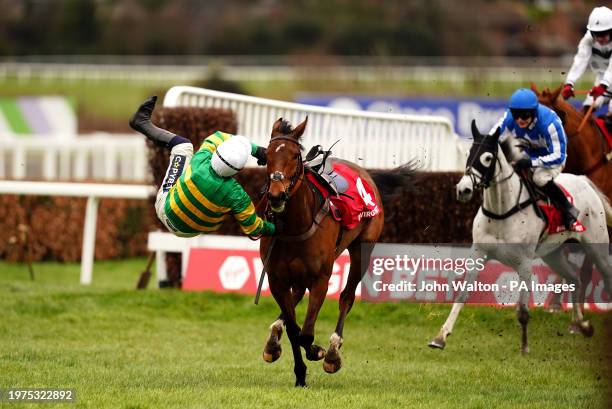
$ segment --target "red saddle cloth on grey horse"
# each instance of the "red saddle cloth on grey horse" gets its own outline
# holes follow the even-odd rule
[[[350,230],[354,228],[359,224],[362,219],[376,217],[380,212],[380,207],[376,202],[375,194],[369,184],[347,165],[340,163],[333,163],[333,171],[345,179],[347,183],[346,189],[337,195],[331,193],[329,189],[324,186],[322,181],[315,176],[312,172],[307,172],[307,178],[325,198],[329,198],[332,210],[331,213],[335,220],[339,221],[344,229]]]
[[[547,233],[552,234],[560,233],[567,230],[563,222],[562,212],[556,207],[551,204],[545,203],[547,202],[538,201],[538,205],[547,219]],[[573,204],[573,197],[562,185],[558,184],[558,185],[565,194],[569,202]],[[585,229],[579,221],[580,227]]]

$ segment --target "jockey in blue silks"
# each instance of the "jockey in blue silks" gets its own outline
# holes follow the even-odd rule
[[[503,117],[493,129],[500,128],[500,143],[505,143],[510,134],[522,141],[528,157],[520,158],[513,166],[518,170],[533,168],[533,181],[551,200],[562,211],[564,225],[569,230],[580,232],[584,231],[584,227],[578,220],[579,211],[570,203],[561,188],[553,181],[560,174],[566,161],[566,152],[567,138],[560,119],[554,111],[540,104],[534,92],[529,89],[522,88],[514,92],[510,99],[508,107]]]

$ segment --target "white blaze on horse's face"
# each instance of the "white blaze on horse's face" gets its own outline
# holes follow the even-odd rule
[[[474,189],[472,178],[468,175],[464,175],[458,183],[456,187],[457,200],[464,203],[471,200]]]

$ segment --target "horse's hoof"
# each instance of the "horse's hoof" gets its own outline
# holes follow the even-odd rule
[[[306,352],[306,358],[311,361],[318,361],[326,357],[326,353],[325,349],[320,346],[313,344]]]
[[[594,334],[594,326],[587,320],[580,322],[579,328],[582,335],[588,338],[592,337]]]
[[[521,346],[521,351],[522,355],[528,355],[530,351],[529,348],[529,346],[523,346],[522,348]]]
[[[279,359],[282,353],[282,350],[280,344],[273,345],[269,345],[267,344],[263,352],[263,357],[264,361],[270,363],[274,362]]]
[[[323,367],[324,371],[330,374],[336,373],[336,372],[340,370],[342,366],[341,361],[342,360],[338,360],[333,362],[328,362],[326,359],[323,363]]]
[[[561,305],[559,304],[552,304],[548,306],[547,312],[552,313],[559,313],[562,309]]]
[[[435,337],[428,345],[429,347],[433,349],[438,349],[442,350],[444,349],[446,345],[446,341],[443,338],[439,337]]]
[[[334,349],[327,352],[323,364],[323,369],[328,373],[332,374],[336,372],[342,368],[342,362],[341,357],[339,351]]]
[[[569,324],[568,330],[570,334],[578,334],[583,333],[579,324],[575,322],[573,322]]]
[[[295,386],[296,388],[299,387],[306,388],[307,386],[305,380],[296,380]]]

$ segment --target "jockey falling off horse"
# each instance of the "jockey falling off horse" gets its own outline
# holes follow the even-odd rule
[[[514,165],[517,170],[533,168],[533,181],[551,200],[562,212],[564,225],[569,230],[581,232],[585,229],[577,219],[579,211],[569,202],[561,188],[554,182],[554,178],[560,174],[566,161],[566,136],[560,119],[554,111],[538,103],[537,97],[533,91],[523,88],[514,92],[510,99],[508,108],[500,121],[494,126],[493,130],[500,128],[500,144],[508,142],[508,136],[513,135],[523,141],[523,145],[528,156],[520,159]]]
[[[217,231],[230,212],[234,217],[245,234],[255,237],[262,235],[274,235],[276,230],[275,225],[258,217],[251,199],[238,182],[232,177],[244,167],[250,154],[258,159],[258,164],[263,165],[266,161],[266,149],[249,142],[246,138],[217,131],[204,140],[199,151],[193,154],[193,146],[189,140],[157,127],[150,121],[157,97],[151,97],[141,105],[130,121],[130,126],[160,146],[170,149],[170,163],[163,181],[157,194],[155,206],[157,216],[167,229],[177,236],[186,237]]]
[[[594,8],[590,15],[587,26],[587,31],[578,45],[578,51],[574,58],[573,63],[567,75],[565,84],[562,93],[564,100],[574,96],[574,84],[581,77],[590,62],[591,69],[597,74],[594,85],[584,101],[584,113],[592,104],[595,109],[599,107],[605,102],[610,102],[607,119],[612,122],[612,101],[608,89],[612,83],[612,36],[612,10],[603,6]]]

